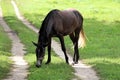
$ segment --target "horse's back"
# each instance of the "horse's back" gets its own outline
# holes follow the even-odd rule
[[[58,32],[62,34],[62,33],[66,35],[71,33],[74,32],[75,29],[78,29],[76,28],[81,26],[79,26],[80,24],[79,25],[80,21],[79,19],[81,19],[77,17],[80,17],[76,15],[76,13],[80,15],[78,11],[77,10],[73,10],[69,9],[71,10],[67,10],[59,11],[58,14],[60,16],[56,17],[55,18],[56,25],[55,29],[59,31]],[[57,22],[56,23],[56,21],[57,21]]]

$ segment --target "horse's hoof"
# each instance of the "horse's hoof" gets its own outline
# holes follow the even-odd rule
[[[41,67],[41,65],[36,65],[37,68]]]
[[[73,62],[73,64],[78,64],[78,62]]]
[[[71,65],[74,65],[76,63],[72,62]]]

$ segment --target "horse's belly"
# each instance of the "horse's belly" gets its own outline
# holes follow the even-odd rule
[[[64,36],[68,35],[74,32],[75,29],[68,29],[70,28],[66,29],[67,30],[63,29],[64,30],[58,33]]]

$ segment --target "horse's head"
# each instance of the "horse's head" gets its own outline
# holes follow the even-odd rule
[[[33,43],[36,47],[36,59],[37,57],[36,67],[40,67],[44,58],[45,52],[45,46],[39,45],[33,42]]]

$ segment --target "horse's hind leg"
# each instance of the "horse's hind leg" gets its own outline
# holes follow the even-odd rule
[[[78,44],[79,34],[79,30],[78,28],[75,32],[74,45],[74,56],[73,60],[75,64],[77,64],[79,59],[79,55]]]
[[[75,37],[74,33],[72,33],[69,35],[71,40],[72,40],[74,47],[74,54],[73,61],[75,62],[76,57],[75,59],[76,55],[75,54]]]
[[[72,40],[74,46],[75,41],[74,39],[75,39],[74,33],[72,33],[69,35],[71,40]]]
[[[65,56],[66,62],[67,63],[69,64],[68,59],[68,57],[66,53],[66,48],[65,47],[64,40],[63,36],[59,36],[60,41],[61,43],[62,51],[63,51]]]
[[[71,40],[72,40],[74,47],[74,55],[73,60],[75,64],[76,59],[76,55],[75,48],[75,38],[74,33],[72,33],[69,35]]]

